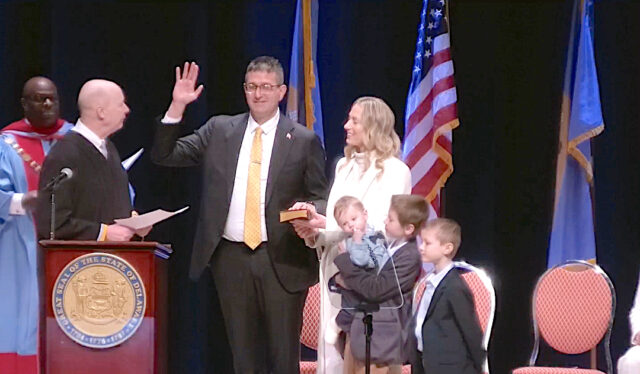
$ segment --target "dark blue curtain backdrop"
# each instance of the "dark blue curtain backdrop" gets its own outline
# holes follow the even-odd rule
[[[489,270],[497,287],[498,309],[490,349],[491,372],[502,373],[527,361],[531,347],[530,298],[535,280],[546,268],[546,251],[551,224],[559,111],[570,5],[567,1],[501,1],[451,0],[452,47],[458,87],[460,126],[454,133],[454,173],[446,187],[446,214],[463,224],[462,257]],[[82,82],[99,76],[119,82],[126,92],[132,112],[123,130],[113,137],[123,157],[142,147],[150,150],[154,117],[163,114],[170,101],[175,67],[187,59],[199,62],[205,92],[188,110],[188,132],[201,125],[211,113],[237,113],[246,110],[241,84],[247,62],[262,53],[277,56],[288,71],[296,1],[226,1],[205,2],[113,1],[2,1],[0,12],[0,125],[22,117],[19,101],[22,84],[31,76],[41,74],[51,77],[59,87],[63,117],[75,122],[77,114],[75,99]],[[597,1],[595,13],[595,48],[606,129],[594,142],[596,215],[598,259],[617,287],[618,302],[612,348],[615,359],[629,346],[628,315],[638,274],[640,163],[637,147],[640,124],[640,2],[630,1]],[[318,55],[329,175],[344,146],[342,124],[353,100],[363,94],[383,97],[396,112],[398,132],[402,135],[405,99],[409,83],[421,0],[321,0],[320,5]],[[207,275],[196,284],[186,278],[198,208],[200,170],[159,168],[150,163],[147,152],[129,174],[138,192],[137,210],[191,206],[189,212],[157,226],[148,239],[174,244],[175,252],[170,261],[170,367],[172,373],[231,373],[230,355],[214,288]]]

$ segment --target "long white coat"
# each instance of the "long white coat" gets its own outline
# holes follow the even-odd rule
[[[618,360],[618,374],[635,374],[640,373],[640,345],[634,345]],[[640,279],[639,279],[635,297],[634,303],[629,316],[631,329],[631,339],[640,332]]]
[[[383,164],[383,172],[376,168],[375,164],[372,160],[369,167],[365,171],[365,163],[362,155],[357,155],[349,160],[343,158],[337,163],[334,181],[327,202],[327,231],[338,231],[339,227],[333,215],[335,203],[341,197],[347,195],[353,196],[361,200],[368,213],[368,222],[377,230],[384,231],[384,224],[390,205],[391,196],[397,194],[407,194],[411,192],[411,177],[409,168],[400,160],[394,157],[386,159]],[[333,275],[337,273],[337,269],[333,261],[338,252],[337,246],[318,248],[320,261],[321,310],[319,342],[318,347],[318,374],[330,374],[341,373],[343,364],[341,356],[336,346],[337,339],[340,331],[335,322],[335,318],[340,309],[340,295],[328,291],[327,282]]]

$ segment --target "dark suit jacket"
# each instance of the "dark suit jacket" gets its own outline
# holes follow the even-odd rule
[[[422,329],[423,350],[421,360],[413,360],[412,365],[412,373],[446,374],[480,374],[486,353],[482,347],[483,334],[476,316],[472,294],[460,276],[457,269],[453,268],[442,280],[434,292]],[[411,325],[415,326],[415,320]],[[414,340],[416,335],[412,334]]]
[[[38,204],[35,214],[38,235],[40,239],[48,239],[50,231],[50,192],[41,189],[64,168],[70,168],[73,172],[72,178],[60,184],[56,191],[56,239],[97,240],[101,223],[112,224],[114,219],[130,217],[132,209],[128,186],[128,175],[121,165],[121,161],[117,150],[111,141],[107,140],[108,156],[107,160],[86,138],[79,134],[71,131],[54,145],[45,160],[41,171]]]
[[[373,313],[371,349],[371,362],[382,365],[401,364],[408,360],[413,349],[409,338],[411,321],[411,291],[419,275],[421,266],[420,256],[414,239],[397,250],[392,257],[393,261],[389,259],[378,274],[377,269],[367,269],[353,264],[348,253],[339,254],[334,260],[351,295],[363,302],[380,304],[380,310]],[[355,358],[363,362],[365,361],[365,343],[364,326],[362,321],[363,313],[359,312],[348,313],[352,316],[350,322],[342,309],[337,321],[342,330],[349,333],[352,353]],[[398,289],[398,282],[402,291],[402,298]]]
[[[295,201],[312,201],[320,212],[324,212],[326,204],[327,183],[324,171],[325,160],[324,151],[318,137],[310,130],[293,122],[281,113],[275,136],[266,188],[265,215],[268,242],[267,246],[271,261],[281,284],[289,292],[302,291],[318,281],[318,262],[316,252],[306,247],[303,241],[295,233],[291,223],[279,223],[279,211],[290,207]],[[222,236],[229,209],[240,148],[247,125],[249,113],[233,116],[214,116],[192,134],[178,139],[182,126],[161,124],[159,120],[151,158],[155,163],[166,166],[186,166],[203,165],[203,179],[200,215],[195,237],[190,269],[190,277],[197,280],[208,263]]]

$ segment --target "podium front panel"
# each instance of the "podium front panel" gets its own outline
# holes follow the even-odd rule
[[[166,342],[164,334],[166,291],[157,289],[166,285],[163,274],[159,274],[164,267],[163,261],[155,256],[153,249],[115,249],[98,246],[93,248],[42,248],[41,253],[41,260],[43,274],[41,288],[41,350],[40,355],[41,373],[54,374],[62,373],[66,374],[161,373],[165,372]],[[56,319],[52,298],[56,282],[61,274],[69,264],[88,254],[97,255],[101,253],[117,256],[123,260],[135,270],[143,284],[146,306],[142,319],[128,339],[107,348],[96,348],[78,343],[90,339],[80,331],[73,329],[74,340],[61,327]],[[95,293],[98,286],[91,286],[92,280],[87,279],[86,283]],[[163,299],[159,309],[158,298]],[[114,295],[113,288],[106,290]],[[94,284],[100,281],[93,279]]]

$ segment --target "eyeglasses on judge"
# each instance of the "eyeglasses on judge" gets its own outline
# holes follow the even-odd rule
[[[253,83],[243,83],[243,87],[246,93],[253,93],[257,91],[258,87],[262,92],[269,93],[273,92],[276,90],[281,86],[284,84],[272,84],[266,83],[258,85]]]

